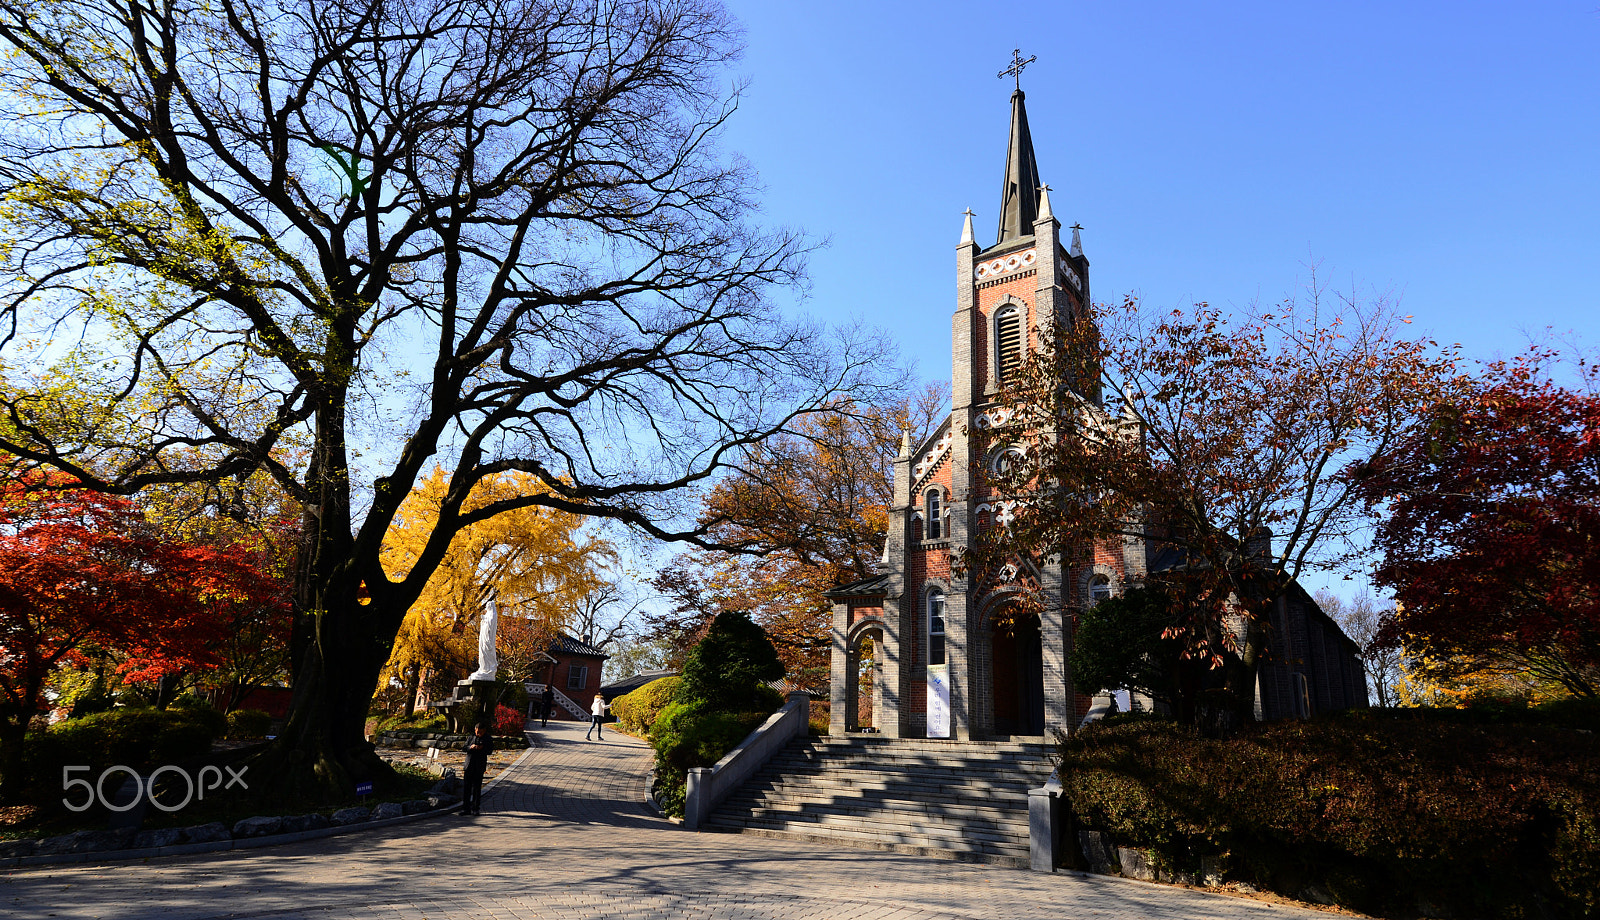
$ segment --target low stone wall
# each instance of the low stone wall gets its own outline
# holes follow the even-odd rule
[[[207,852],[242,845],[283,842],[303,836],[318,836],[336,830],[374,822],[382,822],[454,808],[460,801],[460,781],[453,770],[447,768],[423,798],[402,803],[383,803],[371,808],[356,805],[327,814],[318,813],[282,816],[256,816],[228,825],[218,822],[189,827],[140,830],[131,827],[102,830],[85,830],[49,838],[0,842],[0,867],[50,863],[76,856],[134,851],[155,855]]]
[[[792,740],[805,734],[809,726],[810,699],[808,693],[790,693],[786,704],[752,732],[711,768],[692,768],[688,771],[684,815],[684,827],[694,831],[708,818],[712,810]]]

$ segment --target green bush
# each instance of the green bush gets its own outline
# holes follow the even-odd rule
[[[764,630],[743,612],[725,611],[715,617],[705,637],[690,652],[683,667],[679,695],[680,701],[702,703],[711,709],[724,712],[750,711],[764,706],[776,692],[765,686],[766,682],[784,677],[784,668]]]
[[[702,704],[674,703],[665,708],[650,729],[650,739],[656,751],[654,795],[666,814],[679,816],[683,814],[687,772],[690,768],[712,766],[769,717],[771,710],[735,713],[710,710]]]
[[[660,678],[644,685],[612,701],[611,712],[616,718],[620,729],[635,736],[646,736],[663,709],[674,701],[681,685],[681,678],[673,676]]]
[[[1082,613],[1075,629],[1070,661],[1074,686],[1083,694],[1093,694],[1110,689],[1128,688],[1168,703],[1174,702],[1182,642],[1162,638],[1163,631],[1174,624],[1173,605],[1165,593],[1154,587],[1132,588],[1120,596],[1104,600]]]
[[[1295,897],[1315,884],[1341,904],[1366,913],[1404,915],[1427,903],[1461,916],[1585,917],[1600,909],[1600,743],[1595,734],[1546,725],[1490,723],[1412,710],[1409,714],[1357,712],[1322,719],[1252,726],[1228,739],[1208,739],[1177,723],[1151,718],[1121,718],[1092,726],[1058,747],[1064,796],[1083,826],[1107,833],[1118,845],[1150,848],[1159,866],[1192,871],[1201,856],[1222,856],[1234,876]]]
[[[194,693],[185,693],[176,697],[168,706],[168,710],[197,710],[213,708],[210,701]]]
[[[178,764],[209,753],[213,741],[225,731],[227,719],[213,709],[164,711],[150,709],[119,709],[62,722],[29,737],[24,751],[25,769],[34,787],[31,799],[49,804],[60,799],[62,769],[66,766],[88,766],[95,775],[114,764],[141,770],[167,764]]]
[[[442,732],[446,730],[446,721],[443,716],[429,711],[418,711],[409,720],[400,715],[392,716],[379,720],[374,728],[376,732],[400,731],[405,732]]]
[[[271,729],[273,719],[271,715],[261,710],[241,709],[228,714],[227,719],[228,737],[236,739],[254,739],[264,737]]]
[[[782,696],[764,683],[783,676],[783,667],[766,633],[743,612],[718,613],[704,639],[688,653],[674,703],[662,709],[648,731],[656,753],[654,794],[668,815],[682,815],[688,768],[712,766],[782,704]]]

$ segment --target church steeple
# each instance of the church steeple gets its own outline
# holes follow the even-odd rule
[[[1017,88],[1011,98],[1012,109],[1009,142],[996,245],[1033,233],[1037,212],[1040,180],[1026,114],[1023,91]]]

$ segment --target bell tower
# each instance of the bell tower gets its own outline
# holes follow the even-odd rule
[[[1003,496],[993,495],[975,471],[985,468],[1005,446],[992,444],[983,433],[1004,420],[996,399],[1007,380],[1040,344],[1040,334],[1087,315],[1089,266],[1075,225],[1069,245],[1063,245],[1060,222],[1053,213],[1049,186],[1041,182],[1019,76],[1026,61],[1016,51],[1012,67],[999,74],[1016,76],[995,242],[986,248],[975,239],[972,212],[967,211],[956,255],[956,300],[952,332],[952,396],[950,492],[947,502],[951,551],[960,553],[983,523],[1004,519],[1011,507]],[[952,663],[949,684],[952,737],[986,737],[996,733],[1034,734],[1036,729],[1071,725],[1072,696],[1066,681],[1067,626],[1058,602],[1040,623],[1039,662],[1025,667],[1043,677],[1043,686],[1033,688],[1034,675],[1019,675],[1016,704],[1010,698],[1012,660],[999,660],[992,640],[997,598],[977,596],[977,585],[953,581],[945,603],[946,644],[968,653]],[[1062,599],[1061,571],[1039,573],[1045,592]]]
[[[894,488],[882,563],[877,576],[827,591],[834,604],[832,726],[843,734],[868,718],[885,736],[978,739],[1000,736],[1044,736],[1076,726],[1078,705],[1067,675],[1071,599],[1058,562],[1037,574],[1048,600],[1043,611],[1014,630],[1008,618],[1014,591],[986,589],[953,565],[982,527],[1007,521],[1015,506],[1015,497],[994,494],[982,472],[1006,447],[994,434],[1007,417],[998,395],[1052,328],[1087,317],[1089,267],[1075,226],[1067,243],[1036,160],[1020,78],[1025,61],[1018,52],[1003,76],[1016,76],[994,242],[984,245],[977,239],[973,211],[966,212],[956,253],[955,308],[952,320],[952,415],[919,446],[904,438],[894,466]],[[874,659],[870,707],[860,701],[858,671],[869,639]]]

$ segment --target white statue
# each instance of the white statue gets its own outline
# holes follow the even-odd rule
[[[496,649],[496,642],[498,626],[498,608],[495,600],[491,598],[481,619],[478,649],[478,669],[468,677],[469,681],[495,681],[498,663]]]

